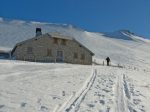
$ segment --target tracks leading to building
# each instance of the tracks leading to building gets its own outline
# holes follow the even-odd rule
[[[96,78],[97,72],[97,70],[93,68],[92,69],[92,74],[91,75],[82,88],[79,92],[71,96],[68,101],[67,101],[58,109],[56,109],[56,112],[77,112],[79,108],[81,103],[89,90],[92,86]]]
[[[113,69],[109,67],[102,67],[104,68],[100,69],[97,71],[97,75],[93,85],[89,91],[87,93],[84,99],[80,105],[80,107],[78,112],[109,112],[115,111],[115,92],[117,80],[116,74],[116,70]]]

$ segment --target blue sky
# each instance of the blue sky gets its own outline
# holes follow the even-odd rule
[[[133,32],[141,36],[143,36],[147,38],[150,38],[150,0],[0,0],[0,16],[5,18],[12,19],[31,20],[44,22],[57,23],[65,23],[74,25],[80,27],[89,31],[98,32],[108,32],[115,31],[121,29],[128,29]]]

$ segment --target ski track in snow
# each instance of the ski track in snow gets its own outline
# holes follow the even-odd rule
[[[124,91],[123,82],[122,78],[123,80],[122,73],[119,77],[118,75],[117,89],[117,93],[116,96],[117,94],[116,100],[117,98],[117,112],[127,112],[127,107],[126,109],[127,105],[126,107],[126,101],[124,97]]]
[[[134,88],[132,81],[132,79],[130,79],[126,76],[122,70],[119,70],[119,69],[112,72],[112,71],[110,67],[109,69],[106,68],[107,71],[103,72],[103,70],[101,75],[100,73],[102,72],[99,70],[98,69],[98,73],[94,83],[93,82],[93,86],[90,89],[86,94],[83,100],[79,106],[77,110],[73,111],[65,111],[68,112],[145,112],[144,105],[142,104],[142,100],[138,97],[140,94],[140,92]],[[111,72],[108,72],[110,69]]]
[[[58,112],[74,112],[78,111],[79,107],[87,93],[92,86],[96,78],[97,72],[97,70],[92,68],[92,72],[90,77],[89,78],[85,83],[81,89],[82,90],[78,91],[79,92],[71,96],[69,100],[66,102],[65,103],[61,108],[60,106],[60,110],[59,108]],[[57,109],[56,110],[57,112]]]
[[[125,100],[123,101],[126,101],[126,108],[127,108],[129,112],[145,112],[145,107],[144,107],[142,99],[140,97],[142,96],[143,98],[143,96],[140,91],[135,88],[132,80],[134,80],[129,78],[124,74],[123,75],[123,82],[124,92]]]
[[[106,99],[105,96],[111,98],[112,95],[113,97],[112,89],[113,89],[111,85],[115,84],[115,82],[113,82],[113,79],[117,78],[112,75],[114,74],[107,75],[110,77],[108,77],[104,75],[100,75],[100,74],[96,72],[96,78],[91,87],[87,92],[84,97],[84,98],[81,103],[78,107],[78,109],[72,112],[82,111],[80,112],[85,112],[92,111],[90,112],[94,112],[98,111],[93,108],[97,106],[100,107],[102,107],[104,111],[108,111],[112,108],[110,106],[112,103],[112,99]],[[87,103],[86,106],[86,108],[84,104]],[[87,102],[88,99],[88,104]],[[102,111],[102,110],[98,110],[101,111]],[[88,97],[89,96],[91,97]],[[100,105],[97,105],[98,104]]]

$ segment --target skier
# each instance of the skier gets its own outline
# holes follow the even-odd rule
[[[108,57],[106,58],[107,64],[108,67],[110,64],[110,58]]]

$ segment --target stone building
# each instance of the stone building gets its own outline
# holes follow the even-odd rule
[[[88,49],[80,43],[73,38],[66,36],[63,35],[59,33],[50,33],[42,34],[40,31],[42,30],[38,28],[36,30],[36,35],[35,37],[24,41],[17,44],[16,45],[13,49],[11,53],[13,59],[20,60],[28,61],[41,62],[62,62],[76,64],[85,64],[89,65],[92,64],[92,56],[95,54]]]

